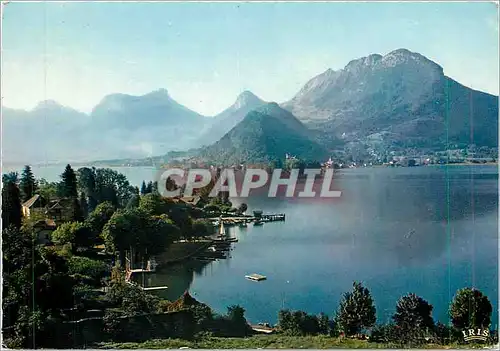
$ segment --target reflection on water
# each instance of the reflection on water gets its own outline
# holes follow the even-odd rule
[[[428,300],[434,307],[434,317],[445,322],[448,305],[457,289],[473,285],[486,293],[495,306],[493,320],[497,320],[498,272],[498,175],[496,167],[432,167],[389,169],[381,168],[345,170],[335,178],[332,188],[343,190],[342,199],[324,199],[268,198],[262,195],[248,197],[249,210],[260,209],[267,213],[287,213],[286,222],[266,223],[263,227],[231,228],[230,234],[239,238],[231,258],[206,265],[197,262],[169,267],[151,277],[147,285],[167,285],[171,289],[160,293],[173,300],[188,288],[201,300],[222,313],[228,305],[239,304],[245,307],[248,318],[252,321],[275,321],[279,309],[283,307],[332,314],[336,308],[341,294],[350,289],[353,280],[363,280],[373,293],[380,321],[386,322],[393,312],[397,299],[408,292],[414,292]],[[257,272],[268,276],[268,281],[256,283],[245,280],[244,275]]]

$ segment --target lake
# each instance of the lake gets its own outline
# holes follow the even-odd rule
[[[376,305],[378,322],[388,322],[399,297],[410,292],[416,293],[434,306],[433,315],[436,320],[447,321],[447,308],[457,289],[473,285],[486,294],[494,306],[493,327],[497,327],[498,313],[498,168],[494,166],[438,166],[407,168],[366,168],[342,170],[336,175],[334,188],[343,191],[340,199],[314,199],[268,198],[264,196],[252,196],[245,200],[250,210],[259,209],[267,213],[286,213],[286,222],[267,223],[261,227],[230,228],[230,234],[238,239],[229,259],[206,264],[194,262],[168,267],[153,275],[145,278],[145,285],[167,285],[170,289],[159,293],[172,301],[187,288],[199,300],[208,304],[218,312],[224,313],[228,305],[241,304],[246,310],[246,316],[252,322],[276,322],[278,311],[283,308],[304,310],[310,313],[325,312],[331,316],[336,309],[342,293],[351,289],[353,280],[362,281],[371,291]],[[154,168],[114,168],[125,174],[134,185],[139,185],[142,180],[154,179],[156,172]],[[62,167],[34,168],[35,176],[55,181]],[[268,280],[261,282],[247,281],[244,276],[251,273],[267,275]]]

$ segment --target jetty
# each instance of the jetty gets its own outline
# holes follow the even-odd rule
[[[166,286],[147,287],[144,287],[136,283],[129,280],[130,281],[125,281],[129,284],[140,288],[141,290],[146,291],[161,290],[168,289],[168,287]]]
[[[218,226],[222,223],[227,226],[231,226],[236,225],[245,226],[249,223],[254,222],[264,222],[285,221],[287,216],[283,213],[273,214],[261,214],[257,211],[255,211],[257,215],[255,216],[230,216],[226,217],[208,218],[214,225]]]

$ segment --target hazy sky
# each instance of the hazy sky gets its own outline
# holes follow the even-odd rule
[[[41,100],[52,99],[87,113],[107,94],[118,92],[139,95],[164,87],[175,100],[200,113],[209,115],[216,114],[231,104],[241,91],[250,90],[265,100],[282,102],[291,98],[307,80],[329,68],[340,69],[353,59],[375,53],[384,54],[401,47],[421,53],[444,67],[445,74],[470,87],[498,95],[499,84],[498,57],[498,7],[493,3],[468,3],[167,3],[8,3],[3,12],[3,38],[2,96],[4,106],[31,109]]]

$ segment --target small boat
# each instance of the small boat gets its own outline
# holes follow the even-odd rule
[[[238,225],[241,227],[247,227],[247,223],[246,222],[242,222]]]
[[[267,278],[266,276],[254,273],[253,274],[247,275],[246,274],[245,278],[253,281],[259,281],[266,280]]]
[[[254,224],[254,226],[261,226],[265,223],[262,221],[255,221]]]

